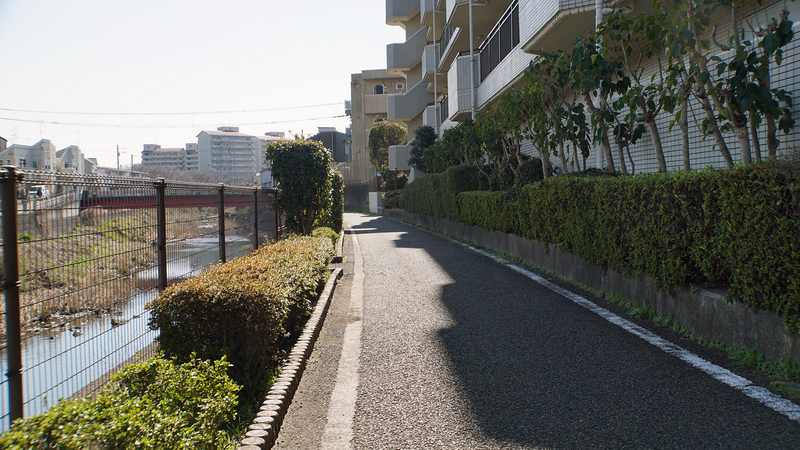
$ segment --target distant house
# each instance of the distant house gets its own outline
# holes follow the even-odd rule
[[[58,167],[58,162],[55,145],[49,140],[44,139],[32,145],[13,144],[0,152],[0,159],[3,165],[15,166],[19,168],[44,170],[47,171],[57,171]]]

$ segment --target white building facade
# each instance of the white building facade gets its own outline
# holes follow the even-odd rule
[[[571,51],[575,38],[595,29],[595,0],[386,0],[386,23],[406,29],[406,42],[387,45],[387,71],[404,75],[408,80],[408,92],[388,96],[388,119],[406,124],[412,140],[414,129],[423,124],[433,126],[439,134],[492,104],[502,93],[522,86],[523,72],[541,51]],[[785,6],[795,22],[795,35],[800,31],[800,3],[769,0],[761,3],[748,0],[739,10],[740,17],[752,23],[762,22],[767,17],[777,17]],[[669,130],[673,116],[662,112],[657,118],[668,170],[683,168],[683,158],[679,126]],[[690,139],[692,168],[725,166],[722,156],[713,146],[713,138],[704,139],[699,127],[692,124],[693,130]],[[800,78],[795,76],[798,42],[796,38],[783,49],[783,63],[771,76],[773,87],[800,93]],[[658,168],[650,135],[646,132],[643,138],[629,149],[637,173],[656,172]],[[629,9],[634,15],[651,9],[651,0],[623,0],[601,5]],[[778,135],[783,153],[800,143],[800,134],[796,130],[788,135]],[[727,133],[725,139],[734,161],[742,160],[737,140],[732,133]],[[604,167],[603,152],[594,148],[587,161],[589,167]],[[717,35],[727,37],[731,31],[729,17],[720,14]],[[697,100],[690,104],[691,121],[700,122],[705,117]],[[407,155],[407,148],[390,148],[390,160],[394,152],[397,169],[407,169],[398,156]],[[523,152],[538,157],[538,152],[530,142],[524,141]],[[795,100],[792,114],[797,118],[800,108]],[[647,76],[655,72],[655,64],[651,61]],[[765,140],[763,123],[759,135],[761,142]],[[552,157],[553,164],[561,166],[558,158]],[[720,51],[719,56],[724,59],[730,55]],[[616,168],[620,166],[614,154]]]

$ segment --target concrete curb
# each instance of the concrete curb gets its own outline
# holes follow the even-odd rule
[[[279,376],[266,396],[253,422],[249,425],[247,433],[240,443],[239,450],[263,450],[270,449],[275,443],[283,420],[297,388],[324,321],[338,280],[342,275],[342,268],[335,268],[331,274],[313,312],[308,320],[302,333],[290,353],[288,359],[282,367]],[[340,243],[344,237],[340,236]],[[341,250],[337,249],[338,255]]]
[[[336,252],[335,256],[332,261],[332,263],[343,263],[343,245],[345,233],[344,226],[340,232],[340,235],[336,247]]]

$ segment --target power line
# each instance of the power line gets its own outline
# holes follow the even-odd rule
[[[125,128],[148,129],[172,129],[207,128],[216,127],[220,124],[199,124],[177,125],[172,124],[154,125],[108,124],[86,123],[69,122],[47,121],[23,119],[0,117],[0,120],[52,125],[90,127],[111,128]],[[244,123],[238,123],[238,126],[245,126],[268,125],[309,121],[322,120],[347,117],[347,114],[312,118],[303,118],[279,121],[267,121]]]
[[[32,110],[5,108],[0,108],[0,111],[27,113],[53,114],[74,115],[97,115],[102,116],[106,115],[123,116],[145,116],[150,115],[154,116],[165,115],[202,115],[219,114],[242,113],[254,113],[278,111],[302,109],[342,105],[342,101],[335,103],[331,103],[312,105],[296,106],[279,108],[240,110],[216,111],[192,112],[121,112],[79,112]]]

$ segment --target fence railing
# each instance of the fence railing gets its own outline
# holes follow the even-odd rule
[[[149,329],[145,304],[170,284],[193,276],[211,265],[246,254],[266,242],[280,238],[281,218],[272,211],[276,190],[134,178],[66,174],[1,167],[0,176],[2,205],[3,297],[0,307],[0,372],[8,376],[0,382],[0,431],[6,430],[14,419],[43,412],[62,398],[87,395],[99,389],[115,371],[138,358],[146,358],[154,352],[157,332]],[[50,198],[34,199],[27,194],[28,186],[49,186]]]

